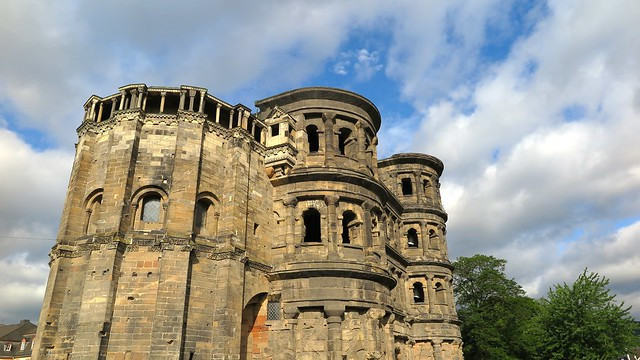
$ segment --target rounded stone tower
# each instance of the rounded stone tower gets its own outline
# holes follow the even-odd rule
[[[431,155],[402,153],[378,162],[376,148],[381,119],[377,108],[368,99],[349,91],[318,87],[297,89],[255,102],[259,110],[255,115],[245,105],[230,105],[198,87],[152,87],[136,84],[121,87],[119,93],[102,98],[94,95],[87,101],[57,242],[51,253],[51,271],[40,319],[34,358],[124,359],[462,359],[461,341],[451,285],[451,266],[447,257],[445,218],[438,189],[443,164]]]

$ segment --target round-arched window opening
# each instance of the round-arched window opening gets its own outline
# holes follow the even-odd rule
[[[346,150],[346,144],[351,134],[351,130],[347,128],[341,128],[339,134],[338,139],[338,143],[339,151],[341,155],[347,155]]]
[[[306,127],[308,140],[309,148],[309,152],[311,153],[318,152],[319,150],[319,141],[318,128],[314,125],[310,125]]]
[[[342,224],[342,243],[346,244],[351,243],[352,239],[351,231],[351,227],[356,219],[356,215],[351,211],[348,210],[343,213]]]
[[[424,291],[423,286],[421,283],[417,282],[413,284],[413,297],[414,303],[424,303]]]
[[[413,248],[417,248],[418,246],[418,238],[417,231],[414,229],[412,228],[408,230],[407,235],[407,243],[408,247]]]

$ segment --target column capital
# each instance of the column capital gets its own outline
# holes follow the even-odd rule
[[[332,121],[335,119],[336,115],[335,113],[331,112],[323,112],[322,115],[323,122]]]
[[[339,200],[339,196],[335,195],[326,195],[324,198],[325,204],[329,206],[330,205],[336,205]]]
[[[282,200],[284,205],[288,207],[292,207],[292,208],[296,206],[298,202],[297,198],[290,196],[291,197],[287,197]]]
[[[222,104],[218,103],[216,103],[216,108],[218,109],[222,107]]]
[[[370,202],[370,201],[366,201],[362,203],[362,206],[363,210],[368,211],[370,211],[373,207],[373,203]]]

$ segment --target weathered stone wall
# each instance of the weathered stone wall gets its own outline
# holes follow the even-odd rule
[[[338,89],[312,88],[295,90],[256,102],[260,113],[253,115],[245,105],[229,105],[197,87],[164,88],[133,84],[121,88],[119,93],[103,98],[93,96],[87,101],[58,237],[51,255],[51,272],[46,291],[33,358],[37,359],[461,359],[461,343],[451,284],[451,269],[446,249],[446,215],[441,205],[438,187],[443,163],[423,154],[400,154],[378,162],[376,149],[380,115],[372,103],[359,95]],[[402,179],[409,177],[413,193],[403,194]],[[416,298],[416,283],[423,295]],[[407,241],[415,231],[415,240]]]

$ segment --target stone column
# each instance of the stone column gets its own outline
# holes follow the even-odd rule
[[[359,169],[366,169],[366,141],[365,126],[362,121],[358,121],[356,124],[357,138],[358,152],[357,156],[359,165]]]
[[[298,200],[294,197],[288,197],[283,199],[283,203],[286,207],[286,232],[285,236],[286,250],[287,254],[295,254],[295,207],[297,206]]]
[[[283,308],[284,321],[289,332],[289,346],[284,349],[278,349],[278,351],[283,351],[290,356],[285,358],[290,359],[295,358],[296,350],[296,327],[298,323],[298,319],[299,311],[298,307],[291,305],[285,304]]]
[[[167,92],[166,91],[162,91],[161,93],[161,97],[160,108],[159,112],[162,113],[164,112],[164,109],[166,97]]]
[[[335,256],[337,256],[337,245],[339,241],[337,237],[338,230],[337,223],[336,208],[339,198],[338,196],[334,195],[328,195],[323,198],[327,206],[327,218],[329,233],[328,235],[329,247],[330,252]]]
[[[205,102],[205,92],[203,91],[200,92],[201,95],[200,104],[198,112],[202,114],[204,112]]]
[[[438,340],[432,340],[434,357],[434,360],[443,360],[442,354],[442,350],[441,346],[442,340]]]
[[[237,118],[238,127],[241,127],[247,129],[243,126],[243,122],[242,122],[244,110],[243,108],[238,108],[237,117]]]
[[[339,303],[324,305],[324,311],[326,318],[328,330],[328,339],[327,343],[328,351],[328,360],[342,360],[342,327],[341,329],[342,317],[345,310],[344,305],[340,305]]]
[[[267,133],[267,129],[265,128],[264,127],[261,131],[261,135],[260,142],[261,144],[266,145]]]
[[[220,112],[222,105],[219,103],[216,104],[215,122],[217,124],[221,123],[220,122]]]
[[[121,91],[121,97],[119,110],[123,110],[124,109],[125,101],[125,97],[126,93],[123,89],[123,91]]]
[[[365,256],[371,256],[373,253],[372,229],[371,224],[371,210],[373,206],[370,202],[366,201],[362,204],[363,213],[364,233],[364,250]]]
[[[421,174],[423,174],[419,171],[415,171],[414,173],[415,183],[415,188],[417,203],[421,203],[424,199],[423,188],[421,184]]]
[[[334,139],[335,135],[333,130],[334,126],[335,114],[331,113],[323,113],[322,115],[324,124],[325,140],[325,164],[329,166],[335,166],[335,154]]]
[[[431,314],[435,314],[434,302],[435,294],[433,286],[433,280],[434,276],[432,274],[428,274],[426,277],[427,287],[427,292],[429,309],[429,313]]]
[[[97,102],[97,100],[93,99],[92,102],[89,114],[89,118],[93,121],[95,121],[95,109]]]
[[[229,121],[228,128],[231,129],[232,129],[233,125],[233,121],[234,111],[233,109],[230,110]]]
[[[452,276],[447,276],[445,277],[446,287],[446,297],[447,305],[449,309],[449,314],[452,315],[456,315],[455,304],[453,289],[453,282],[452,284],[453,279]]]
[[[196,90],[189,90],[189,111],[194,111],[194,106],[195,100]]]
[[[242,113],[242,117],[241,121],[243,129],[248,130],[248,120],[250,113],[249,111],[245,109]]]
[[[112,101],[111,112],[110,116],[113,117],[114,113],[116,110],[117,102],[117,98],[113,98]]]
[[[252,120],[250,132],[253,138],[255,135],[255,127],[256,129],[255,122],[256,124],[255,119],[253,122]]]
[[[129,107],[130,109],[137,108],[138,98],[138,90],[136,89],[132,89],[130,90],[131,96],[130,105]]]
[[[148,93],[146,92],[144,92],[143,95],[144,95],[142,105],[142,110],[145,111],[146,111],[146,106],[148,97]]]
[[[378,179],[378,171],[377,160],[378,162],[377,156],[377,152],[378,138],[376,135],[372,141],[372,166],[374,178]]]
[[[136,106],[136,108],[142,108],[142,102],[144,95],[144,88],[141,87],[137,89],[138,96]]]
[[[99,110],[98,113],[97,122],[100,122],[102,117],[103,111],[103,102],[100,102]]]
[[[427,223],[426,221],[422,221],[421,223],[420,221],[421,233],[421,237],[423,253],[426,256],[428,254],[428,250],[430,247],[430,238],[428,232]]]
[[[186,97],[186,90],[181,90],[180,93],[180,97],[179,108],[177,109],[181,110],[184,110]]]

